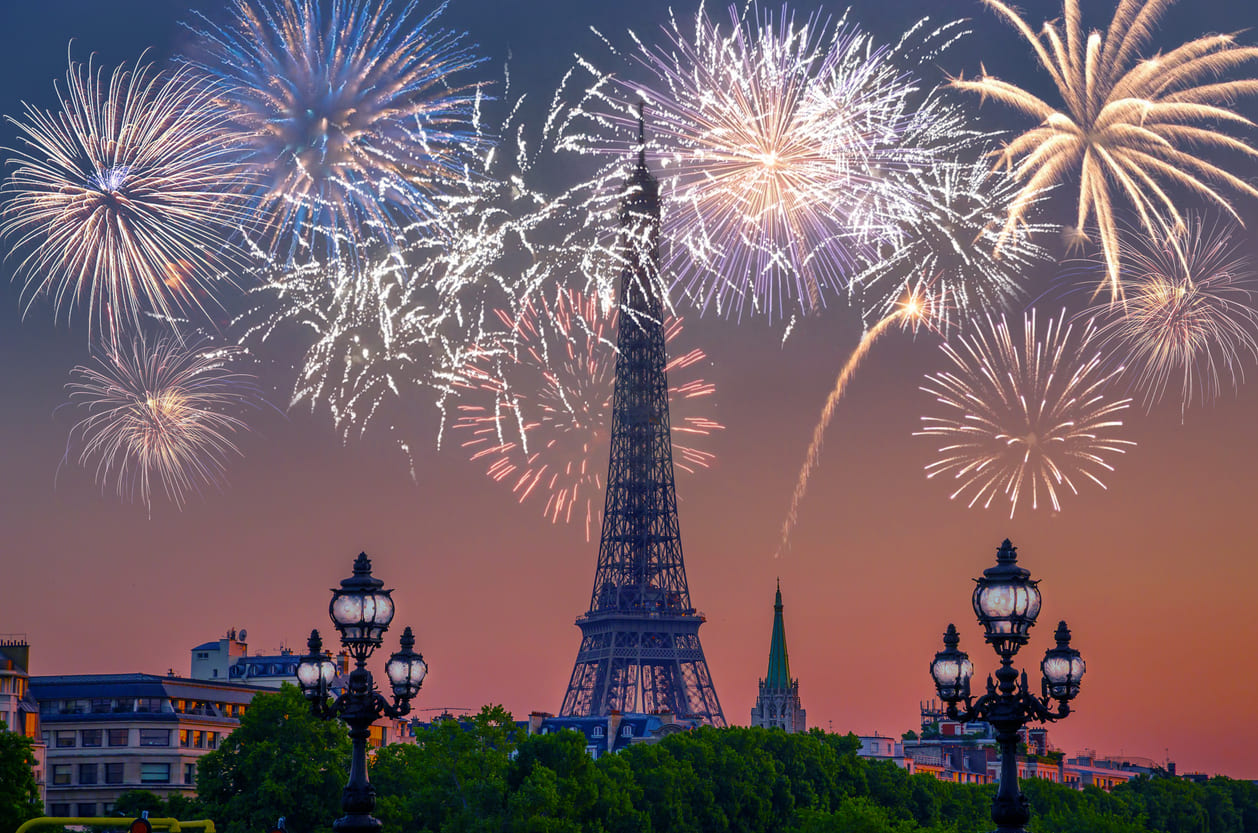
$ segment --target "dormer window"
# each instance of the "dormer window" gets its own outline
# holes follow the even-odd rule
[[[592,735],[593,737],[602,738],[604,735],[604,728],[601,726],[596,726],[593,728]]]
[[[622,728],[621,732],[621,736],[627,738],[633,736],[633,730],[631,726],[626,725]]]

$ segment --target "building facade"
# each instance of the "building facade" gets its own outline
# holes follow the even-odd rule
[[[672,734],[696,728],[704,722],[696,718],[681,718],[669,713],[643,714],[634,713],[624,714],[614,711],[607,715],[597,716],[555,716],[542,712],[531,712],[527,726],[529,735],[546,734],[567,730],[579,731],[585,737],[587,754],[596,759],[602,755],[619,751],[633,744],[655,743]]]
[[[759,681],[759,690],[755,705],[751,711],[751,727],[780,728],[789,733],[806,732],[806,713],[801,704],[798,680],[791,677],[784,624],[782,599],[779,582],[775,596],[774,615],[770,646],[768,668],[765,678]]]
[[[237,725],[255,695],[268,689],[170,676],[142,674],[105,674],[30,677],[30,689],[38,704],[43,741],[47,745],[45,813],[52,816],[97,816],[110,814],[119,795],[130,790],[145,789],[165,798],[173,794],[195,795],[197,759],[216,748]]]
[[[46,801],[45,779],[46,771],[46,747],[41,736],[38,704],[30,692],[29,681],[29,645],[23,635],[0,635],[0,723],[4,724],[4,730],[24,735],[33,742],[32,750],[35,760],[33,773],[40,790],[41,799]]]

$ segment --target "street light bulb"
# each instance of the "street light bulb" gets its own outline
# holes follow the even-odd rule
[[[986,638],[1002,656],[1012,656],[1027,639],[1030,628],[1035,624],[1041,605],[1041,597],[1036,581],[1030,578],[1030,572],[1016,564],[1016,548],[1006,539],[998,551],[996,566],[987,569],[977,581],[973,596],[973,608],[980,624],[984,627]]]

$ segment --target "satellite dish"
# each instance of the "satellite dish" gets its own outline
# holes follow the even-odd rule
[[[247,638],[247,630],[242,628],[239,632],[239,641],[244,642]]]

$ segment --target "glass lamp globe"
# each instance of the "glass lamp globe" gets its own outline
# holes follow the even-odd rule
[[[336,673],[336,665],[323,653],[321,639],[317,630],[312,630],[308,643],[308,654],[301,657],[297,669],[298,684],[302,692],[309,698],[316,698],[328,691]]]
[[[1071,635],[1065,621],[1060,621],[1055,634],[1057,646],[1047,651],[1041,665],[1044,693],[1064,703],[1077,696],[1086,666],[1079,652],[1069,646]]]
[[[395,697],[403,701],[409,700],[417,695],[426,676],[428,668],[421,654],[413,650],[415,642],[411,628],[407,626],[401,637],[401,650],[393,654],[386,665],[386,671]]]
[[[328,612],[341,635],[342,640],[356,658],[365,658],[374,648],[378,646],[394,615],[394,608],[390,590],[383,589],[383,582],[371,576],[371,562],[364,552],[355,559],[353,575],[342,581],[340,589],[334,589]]]
[[[954,703],[967,697],[969,693],[969,682],[973,673],[973,666],[966,653],[958,650],[959,636],[954,625],[950,624],[944,635],[944,650],[936,653],[930,665],[930,672],[942,701]]]
[[[1016,564],[1016,549],[1007,538],[998,551],[996,566],[985,570],[982,578],[977,579],[972,601],[979,623],[984,627],[986,639],[1002,657],[1011,657],[1027,641],[1030,628],[1035,624],[1040,609],[1041,599],[1037,581],[1030,578],[1030,572]]]

